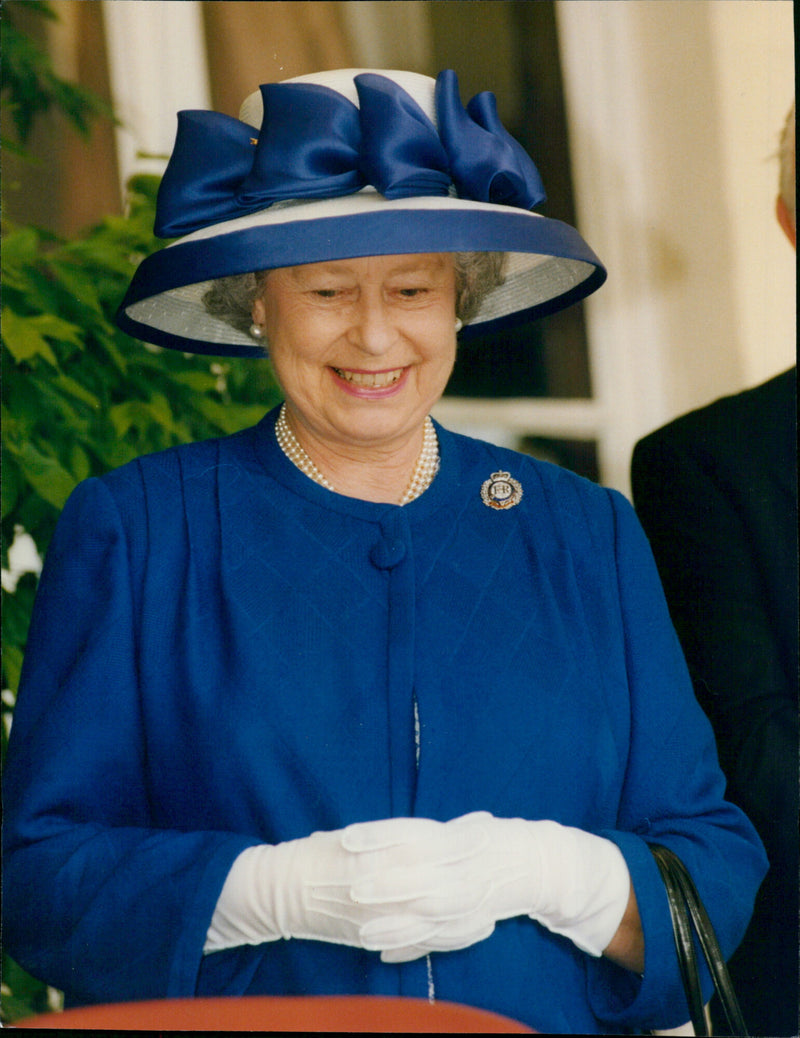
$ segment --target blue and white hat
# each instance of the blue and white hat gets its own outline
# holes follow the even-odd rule
[[[463,108],[454,71],[445,70],[435,79],[412,72],[352,69],[318,73],[264,86],[245,100],[238,119],[210,111],[180,111],[176,143],[159,191],[155,229],[157,236],[178,239],[142,261],[116,316],[121,328],[138,339],[188,352],[220,355],[263,356],[263,349],[246,334],[206,312],[202,299],[212,279],[240,273],[371,255],[498,250],[508,254],[504,283],[489,292],[469,325],[482,332],[557,311],[589,295],[605,281],[605,268],[573,227],[530,211],[546,199],[538,172],[528,154],[500,124],[493,93],[481,93]]]

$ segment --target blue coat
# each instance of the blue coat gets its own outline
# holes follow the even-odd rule
[[[377,954],[319,942],[290,940],[202,955],[205,936],[225,876],[240,850],[358,821],[410,814],[444,820],[481,808],[499,816],[547,818],[608,836],[620,846],[631,872],[647,942],[644,978],[587,955],[526,917],[500,922],[492,937],[463,951],[431,955],[435,997],[503,1012],[546,1032],[592,1032],[678,1024],[684,1020],[666,899],[646,841],[662,842],[678,851],[693,872],[728,953],[742,937],[765,866],[762,849],[746,817],[726,801],[711,731],[695,700],[645,538],[624,498],[553,466],[439,429],[442,468],[430,489],[404,508],[338,496],[309,481],[284,458],[274,441],[275,411],[250,431],[149,456],[78,487],[64,510],[42,574],[7,764],[5,934],[8,951],[32,972],[66,991],[70,1003],[219,994],[368,993],[427,997],[427,963],[383,964]],[[522,502],[503,511],[485,506],[480,485],[501,468],[521,482]],[[414,698],[419,706],[419,747],[415,740]]]

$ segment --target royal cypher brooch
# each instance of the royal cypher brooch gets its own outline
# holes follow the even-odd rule
[[[481,485],[481,497],[485,505],[494,509],[505,509],[510,508],[518,504],[523,495],[522,485],[506,471],[496,471]]]

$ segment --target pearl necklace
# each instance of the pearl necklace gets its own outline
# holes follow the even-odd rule
[[[438,441],[432,420],[429,416],[425,419],[423,435],[423,445],[408,486],[399,503],[401,507],[419,497],[431,484],[439,468],[439,456]],[[276,438],[279,446],[284,454],[294,465],[315,482],[334,493],[334,487],[318,469],[297,440],[288,422],[285,402],[281,408],[275,427]]]

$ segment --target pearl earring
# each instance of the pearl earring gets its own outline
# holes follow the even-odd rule
[[[253,322],[250,327],[249,332],[250,336],[255,339],[261,339],[263,336],[263,331],[260,326]]]
[[[455,329],[456,333],[460,332],[463,326],[463,321],[462,323],[461,319],[457,318],[455,322]]]

